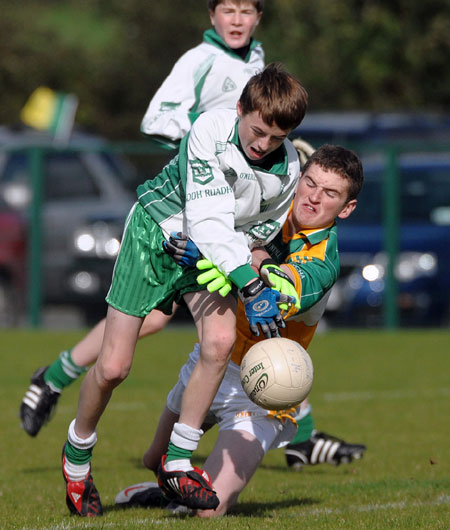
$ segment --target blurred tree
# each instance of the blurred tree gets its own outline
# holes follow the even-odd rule
[[[153,93],[182,53],[201,41],[203,31],[210,26],[205,0],[171,0],[167,2],[147,0],[24,0],[18,5],[14,0],[2,0],[2,16],[0,20],[0,88],[2,95],[0,123],[17,123],[20,110],[31,92],[38,86],[46,85],[56,90],[76,93],[80,101],[77,123],[94,129],[109,137],[127,139],[139,138],[139,124]],[[445,0],[351,0],[266,0],[266,9],[256,37],[263,42],[267,61],[281,61],[300,78],[310,93],[310,108],[314,110],[364,109],[377,111],[398,109],[450,111],[450,2]]]

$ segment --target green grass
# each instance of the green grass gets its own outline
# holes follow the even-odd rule
[[[230,516],[212,521],[193,519],[175,520],[160,509],[115,510],[114,495],[126,485],[145,480],[154,481],[153,475],[141,466],[140,459],[149,442],[166,395],[195,339],[192,328],[171,328],[157,336],[140,342],[130,377],[116,390],[99,427],[99,441],[94,454],[94,475],[105,509],[104,517],[92,520],[70,517],[64,502],[65,493],[60,468],[60,451],[66,438],[68,425],[75,414],[79,382],[66,390],[59,403],[56,415],[34,440],[19,429],[18,410],[21,399],[34,369],[53,360],[58,352],[81,338],[83,332],[4,331],[0,333],[1,362],[0,409],[1,464],[0,469],[0,528],[34,529],[109,528],[230,528],[355,529],[445,529],[450,527],[450,380],[450,332],[446,330],[397,332],[345,331],[329,332],[315,337],[310,350],[315,366],[315,381],[311,397],[317,427],[355,442],[367,443],[368,450],[363,460],[343,466],[318,465],[297,473],[287,470],[282,450],[269,452],[259,470],[241,496],[236,510]],[[213,444],[216,430],[202,438],[195,463],[201,464]]]

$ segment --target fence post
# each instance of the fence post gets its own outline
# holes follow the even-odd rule
[[[36,147],[29,149],[29,158],[31,179],[32,199],[29,221],[28,256],[28,318],[29,324],[33,327],[39,327],[41,323],[42,295],[41,283],[42,279],[41,270],[42,248],[42,196],[43,174],[43,149]]]
[[[399,251],[400,227],[400,176],[398,168],[397,155],[396,148],[392,147],[387,150],[387,160],[386,169],[384,173],[383,192],[384,190],[383,205],[384,213],[383,217],[384,233],[384,245],[387,261],[386,266],[385,287],[383,304],[384,316],[384,326],[388,329],[396,329],[399,325],[399,314],[397,302],[398,294],[398,285],[395,273],[395,268]]]

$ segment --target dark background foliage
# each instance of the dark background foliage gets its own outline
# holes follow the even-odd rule
[[[41,84],[56,90],[75,93],[80,101],[77,123],[115,139],[139,139],[139,124],[152,95],[182,53],[201,41],[203,31],[210,26],[205,0],[67,0],[22,0],[19,4],[12,0],[2,0],[2,15],[0,19],[0,123],[13,124],[18,121],[19,113],[30,93]],[[267,61],[281,61],[301,80],[310,93],[310,110],[367,110],[371,111],[414,110],[450,112],[450,1],[444,0],[266,0],[266,9],[255,37],[263,42]]]

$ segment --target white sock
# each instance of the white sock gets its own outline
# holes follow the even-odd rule
[[[182,423],[174,423],[173,429],[170,440],[176,446],[190,451],[194,451],[197,449],[199,441],[201,437],[204,433],[201,429],[194,428]]]
[[[90,449],[94,447],[97,441],[97,435],[95,430],[89,437],[85,439],[81,438],[76,434],[75,430],[75,426],[76,418],[71,423],[68,430],[68,440],[71,444],[73,446],[81,450]]]
[[[95,431],[86,439],[81,438],[76,434],[74,426],[75,426],[75,418],[71,423],[68,430],[68,440],[70,444],[78,449],[83,450],[90,449],[94,447],[97,441],[97,435]],[[70,481],[81,481],[87,476],[90,470],[90,462],[83,464],[77,464],[71,463],[66,457],[64,460],[64,470],[67,476]]]
[[[70,481],[82,481],[88,474],[90,470],[90,462],[80,465],[73,464],[66,459],[64,461],[64,470],[66,475]]]
[[[194,428],[182,423],[175,423],[173,429],[170,440],[172,444],[173,444],[180,448],[192,451],[196,450],[200,439],[203,434],[203,430]],[[180,459],[172,460],[166,463],[164,467],[168,471],[180,470],[185,472],[193,469],[189,459],[184,458]]]

